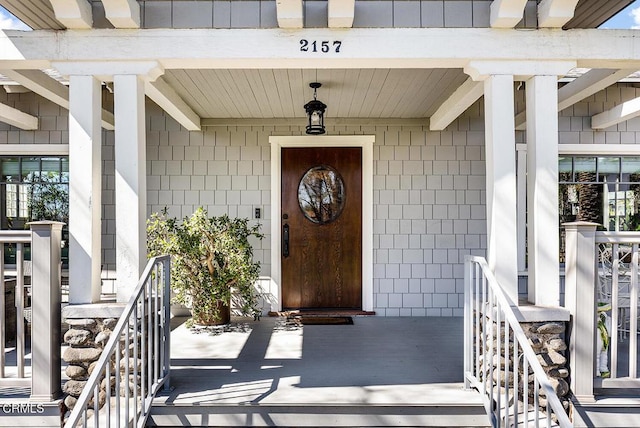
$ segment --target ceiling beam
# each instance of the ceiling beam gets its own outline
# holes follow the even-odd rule
[[[68,110],[69,108],[69,88],[63,84],[47,75],[39,70],[1,70],[0,74],[2,74],[50,101]],[[104,109],[102,111],[102,127],[108,130],[114,130],[114,117],[112,113]]]
[[[561,111],[582,100],[612,85],[636,71],[635,69],[593,69],[560,88],[558,91],[558,111]],[[526,112],[522,111],[516,115],[515,123],[517,131],[526,129]]]
[[[66,27],[70,29],[91,29],[93,24],[92,15],[92,9],[90,3],[86,0],[50,0],[56,19]]]
[[[328,0],[328,24],[329,28],[352,28],[355,14],[355,0]]]
[[[513,28],[523,19],[525,7],[528,0],[494,0],[490,7],[490,26],[493,28]]]
[[[145,91],[146,95],[163,109],[168,114],[189,131],[197,131],[201,130],[201,118],[195,113],[163,78],[159,77],[153,82],[145,81]]]
[[[430,118],[430,130],[435,131],[439,131],[443,130],[456,119],[483,95],[484,89],[484,81],[478,81],[468,78],[436,111]]]
[[[276,0],[277,21],[280,28],[303,28],[304,24],[303,17],[303,0]]]
[[[591,124],[592,129],[604,129],[633,118],[640,116],[640,97],[638,97],[620,104],[609,110],[593,116]]]
[[[15,127],[25,130],[38,130],[38,118],[23,112],[5,104],[0,103],[0,122],[3,122]]]
[[[538,26],[541,28],[560,28],[570,20],[573,18],[577,4],[579,0],[542,0],[538,6]]]
[[[637,30],[603,30],[596,29],[563,31],[478,28],[353,28],[348,31],[338,31],[328,28],[307,28],[291,32],[274,29],[135,29],[116,31],[112,29],[96,29],[81,31],[20,31],[0,30],[0,69],[46,69],[53,62],[71,62],[156,61],[165,69],[284,69],[375,68],[383,64],[385,68],[465,68],[471,57],[475,60],[508,62],[565,61],[570,58],[581,68],[640,68],[640,47]],[[333,49],[325,54],[300,50],[299,39],[340,41],[340,50]]]
[[[113,24],[115,28],[140,28],[141,21],[140,14],[140,4],[135,0],[101,0],[104,6],[106,18]]]

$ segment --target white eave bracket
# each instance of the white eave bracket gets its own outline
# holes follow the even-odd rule
[[[591,69],[586,73],[560,88],[558,91],[558,110],[559,112],[600,91],[612,85],[636,71],[633,69]],[[516,130],[522,130],[526,129],[526,112],[522,111],[516,115],[515,122]]]
[[[38,130],[38,118],[35,117],[21,111],[5,104],[0,103],[0,121],[23,130]]]
[[[126,28],[130,29],[135,28],[140,28],[141,21],[140,14],[140,6],[136,0],[102,0],[105,11],[106,18],[113,24],[115,28]]]
[[[287,28],[291,29],[298,28],[303,28],[304,24],[303,4],[303,0],[276,0],[276,5],[277,21],[280,28]]]
[[[598,114],[592,117],[591,128],[598,130],[607,128],[636,117],[640,116],[640,97],[622,103],[607,111]]]
[[[573,18],[577,4],[579,0],[542,0],[538,6],[538,27],[543,28],[560,28]]]
[[[201,130],[201,119],[185,102],[175,91],[162,77],[158,77],[155,81],[145,81],[145,91],[146,95],[186,129],[190,131],[197,131]]]
[[[91,29],[93,24],[92,15],[92,9],[90,3],[86,0],[49,0],[53,8],[56,20],[57,20],[69,29]]]
[[[528,0],[494,0],[490,7],[490,26],[493,28],[513,28],[523,19],[524,11],[527,1]]]
[[[355,11],[355,0],[328,0],[328,28],[349,28],[353,27]]]
[[[437,110],[432,116],[430,120],[430,130],[435,131],[442,131],[465,111],[483,95],[484,91],[484,82],[478,81],[468,78]]]
[[[46,74],[39,70],[1,70],[0,73],[54,103],[68,110],[69,108],[69,88]],[[109,130],[114,130],[114,117],[112,113],[104,109],[102,111],[102,128]]]

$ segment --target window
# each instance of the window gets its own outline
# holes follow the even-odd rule
[[[620,156],[584,156],[559,156],[559,224],[576,221],[587,221],[601,224],[604,229],[612,231],[635,231],[640,230],[640,157]],[[562,263],[564,260],[564,231],[561,227],[560,253]]]
[[[68,223],[68,199],[69,187],[68,158],[57,156],[11,156],[9,157],[0,157],[0,226],[4,229],[24,229],[27,222],[34,220],[55,220]],[[5,263],[15,263],[11,249],[7,248],[5,254]],[[66,265],[67,249],[63,248],[63,258]],[[63,240],[66,240],[67,228],[63,229]]]
[[[589,221],[602,224],[606,230],[618,231],[633,230],[640,230],[640,157],[611,157],[561,156],[559,160],[559,186],[560,222],[577,221]]]

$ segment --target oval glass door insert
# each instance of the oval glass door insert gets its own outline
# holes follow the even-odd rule
[[[299,205],[305,217],[312,222],[318,224],[327,224],[337,219],[343,210],[345,201],[345,190],[343,181],[339,173],[331,167],[326,165],[311,167],[303,176],[299,184],[298,191],[298,199]]]

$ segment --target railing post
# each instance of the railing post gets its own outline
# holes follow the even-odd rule
[[[464,343],[463,347],[464,351],[464,385],[465,389],[470,389],[471,385],[470,384],[469,375],[472,370],[473,358],[473,347],[472,343],[474,335],[472,319],[473,315],[471,307],[472,297],[473,265],[470,256],[465,256],[464,267],[465,265],[464,278],[464,326],[463,331],[464,339]]]
[[[61,274],[61,234],[63,223],[49,221],[29,222],[32,234],[31,252],[32,256],[32,385],[30,401],[51,401],[61,397],[61,360],[60,356],[61,298],[60,282]]]
[[[597,224],[586,222],[564,223],[566,231],[565,299],[565,307],[570,311],[569,345],[569,360],[571,372],[571,389],[575,397],[580,401],[594,401],[593,389],[595,369],[594,361],[595,357],[596,302],[595,298],[597,275],[595,235]]]
[[[163,295],[164,311],[164,358],[163,377],[167,377],[164,384],[164,390],[167,391],[171,389],[170,380],[170,336],[171,330],[170,325],[171,313],[170,315],[171,289],[170,283],[171,271],[170,269],[171,261],[170,257],[168,257],[162,264],[163,273],[162,276],[164,296]]]

